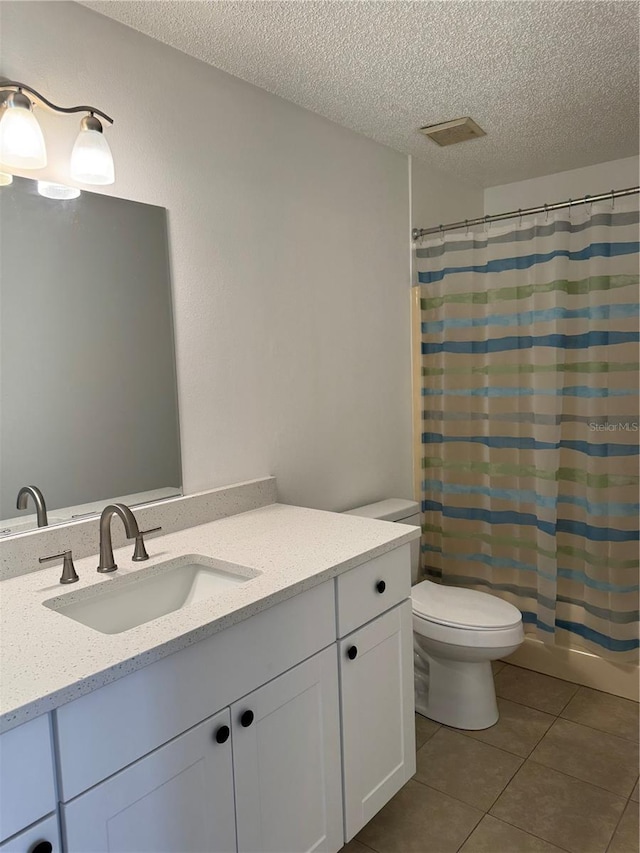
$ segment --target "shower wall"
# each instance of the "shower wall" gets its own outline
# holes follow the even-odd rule
[[[551,202],[583,197],[587,193],[594,195],[608,192],[612,189],[620,189],[639,185],[640,158],[636,156],[607,162],[528,180],[488,188],[484,190],[484,215],[541,205]]]

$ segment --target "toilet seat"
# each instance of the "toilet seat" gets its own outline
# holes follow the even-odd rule
[[[480,648],[495,648],[521,642],[523,633],[521,612],[509,603],[483,592],[456,587],[448,587],[425,580],[412,588],[413,628],[421,636],[450,645]]]
[[[493,630],[511,627],[521,622],[521,613],[515,606],[503,600],[484,592],[457,587],[445,586],[426,580],[413,587],[411,592],[413,613],[422,618],[441,625],[479,630]]]

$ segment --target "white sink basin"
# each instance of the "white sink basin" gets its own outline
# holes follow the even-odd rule
[[[259,575],[258,571],[211,558],[194,555],[186,555],[128,577],[110,579],[96,587],[45,601],[44,605],[101,633],[114,634],[123,632],[175,611],[207,600],[219,593],[247,582]]]

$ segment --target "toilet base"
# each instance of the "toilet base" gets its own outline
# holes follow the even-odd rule
[[[489,660],[475,661],[457,661],[449,659],[438,659],[426,654],[423,647],[415,657],[415,702],[416,712],[428,718],[455,728],[466,730],[481,730],[493,726],[499,718],[491,664]]]

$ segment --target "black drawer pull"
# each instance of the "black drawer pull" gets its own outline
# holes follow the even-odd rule
[[[380,580],[376,585],[376,589],[378,593],[383,594],[386,588],[386,584],[384,580]]]
[[[214,736],[217,743],[221,744],[225,743],[228,739],[230,734],[230,728],[226,725],[221,725],[216,731]]]
[[[41,840],[33,846],[29,848],[29,853],[52,853],[53,847],[50,842],[45,840]]]
[[[250,710],[245,710],[240,717],[240,722],[243,727],[249,727],[253,723],[254,717],[254,713]]]
[[[358,651],[357,647],[354,645],[355,646],[350,646],[347,651],[347,655],[350,660],[354,660],[357,657]]]

